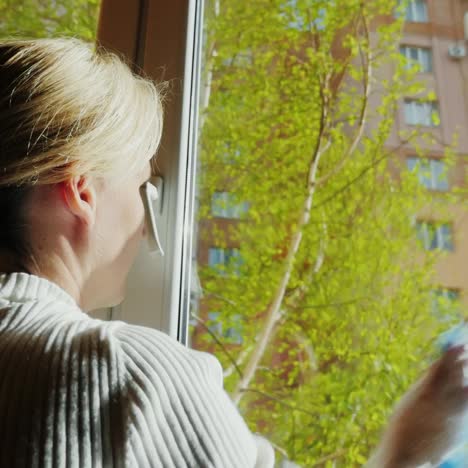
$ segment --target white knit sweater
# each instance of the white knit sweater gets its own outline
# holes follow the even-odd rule
[[[222,387],[222,371],[218,361],[212,355],[188,349],[164,334],[153,329],[130,325],[119,321],[107,322],[93,319],[80,310],[73,298],[57,285],[43,278],[25,273],[0,274],[0,467],[10,468],[115,467],[207,467],[226,468],[273,467],[273,451],[267,442],[251,433]]]

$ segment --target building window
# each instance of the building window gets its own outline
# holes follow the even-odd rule
[[[240,250],[236,248],[228,248],[210,247],[209,250],[209,258],[208,260],[209,266],[216,270],[219,274],[226,274],[228,270],[229,270],[235,274],[239,274],[240,268],[243,262],[240,254]]]
[[[236,202],[232,193],[228,192],[215,192],[212,196],[212,201],[211,205],[212,215],[216,217],[234,219],[241,219],[245,214],[248,210],[248,202]]]
[[[222,336],[222,324],[220,318],[220,312],[208,312],[208,316],[207,325],[208,329],[214,334],[218,336]]]
[[[430,190],[447,191],[449,188],[448,176],[446,164],[443,160],[437,159],[428,159],[416,157],[407,157],[407,166],[410,171],[416,171],[418,178],[420,184]]]
[[[405,120],[406,124],[410,125],[439,126],[439,121],[438,106],[436,102],[432,101],[423,101],[412,99],[406,99],[404,104]]]
[[[317,5],[318,9],[313,9],[313,3],[319,3],[315,0],[311,0],[309,8],[304,8],[304,5],[299,5],[298,0],[285,0],[281,6],[281,15],[287,22],[289,28],[301,31],[313,29],[320,31],[324,30],[326,28],[327,16],[327,9],[335,6],[335,0],[328,0],[328,5],[322,5],[324,6]],[[310,13],[312,7],[314,13]]]
[[[416,229],[418,238],[421,242],[425,250],[441,250],[452,251],[454,250],[453,243],[453,237],[452,226],[447,223],[439,223],[424,221],[416,221]]]
[[[430,296],[431,312],[438,318],[442,320],[452,319],[456,315],[459,313],[459,307],[460,293],[458,290],[443,288],[437,288],[432,290],[431,291]]]
[[[224,319],[224,323],[221,317],[221,313],[216,311],[217,312],[209,312],[207,325],[210,331],[218,337],[224,338],[224,341],[231,344],[243,344],[243,328],[241,315],[235,314],[229,317],[229,319]]]
[[[230,142],[224,142],[222,145],[221,150],[218,154],[223,163],[227,164],[232,165],[239,163],[241,156],[241,149]]]
[[[409,22],[421,22],[423,23],[428,22],[428,13],[426,0],[410,0],[407,6],[406,11],[405,19]]]
[[[223,65],[229,67],[247,67],[253,65],[254,61],[253,57],[254,57],[253,51],[251,48],[247,48],[242,51],[237,52],[234,56],[224,58],[222,61]]]
[[[410,67],[416,64],[421,72],[432,72],[432,50],[427,48],[418,47],[410,46],[401,46],[400,49],[401,54],[405,57],[407,61],[407,65]]]

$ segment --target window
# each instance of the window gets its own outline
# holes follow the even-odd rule
[[[235,164],[239,162],[241,155],[241,150],[230,142],[224,142],[222,145],[222,149],[219,155],[223,162],[227,164]]]
[[[360,88],[350,96],[333,85],[330,89],[330,106],[319,100],[320,83],[313,72],[322,66],[316,56],[324,56],[332,74],[342,66],[340,54],[330,54],[329,44],[336,41],[334,27],[353,23],[349,11],[360,2],[346,0],[343,6],[328,9],[319,38],[309,47],[310,61],[304,59],[308,41],[316,38],[291,28],[312,27],[307,16],[302,14],[313,2],[297,1],[295,17],[292,4],[285,17],[281,8],[288,0],[283,0],[262,11],[261,20],[242,2],[220,3],[219,17],[215,17],[214,3],[208,3],[204,42],[198,45],[203,56],[200,66],[200,98],[194,90],[194,102],[200,102],[199,108],[187,113],[190,133],[198,138],[191,148],[197,152],[197,159],[187,175],[187,206],[183,211],[188,221],[176,226],[178,231],[168,231],[170,238],[181,231],[184,243],[193,250],[183,251],[183,264],[188,265],[195,258],[203,294],[198,296],[199,317],[220,337],[219,343],[243,340],[233,352],[227,353],[200,322],[192,327],[192,347],[216,354],[226,373],[225,387],[237,402],[244,397],[243,411],[250,426],[261,430],[264,421],[280,421],[267,436],[295,457],[300,466],[312,466],[336,450],[335,426],[349,427],[350,440],[343,443],[349,453],[338,460],[344,467],[361,463],[354,456],[358,449],[363,463],[368,449],[360,446],[359,427],[348,424],[370,394],[380,394],[384,385],[372,384],[363,395],[359,391],[368,375],[357,375],[348,369],[373,368],[375,352],[355,354],[356,347],[368,350],[365,333],[375,334],[376,314],[381,314],[378,289],[369,295],[369,285],[388,284],[386,276],[376,282],[372,276],[395,266],[394,277],[413,280],[416,276],[407,270],[405,249],[404,272],[396,271],[401,259],[392,254],[390,263],[382,265],[380,255],[385,244],[379,240],[409,212],[392,197],[393,209],[382,217],[384,230],[369,234],[369,242],[349,243],[348,223],[355,230],[355,215],[366,229],[380,212],[363,205],[362,192],[369,186],[360,184],[337,195],[336,190],[360,175],[368,152],[359,152],[360,147],[375,139],[366,130],[351,167],[336,174],[334,183],[317,192],[310,211],[311,217],[288,279],[283,273],[290,243],[303,205],[310,157],[317,141],[310,129],[315,129],[322,110],[330,112],[333,158],[323,158],[322,174],[333,168],[335,154],[338,161],[348,140],[347,129],[342,132],[340,124],[343,115],[342,99],[349,99],[350,112],[356,111]],[[428,284],[422,284],[416,293],[413,282],[407,282],[397,292],[381,290],[391,295],[387,302],[396,319],[407,320],[408,303],[428,306]],[[258,338],[270,321],[274,317],[276,334],[269,342],[248,386],[240,376],[258,354]],[[227,216],[233,202],[251,201],[247,222],[220,222],[212,215]],[[249,47],[255,52],[255,66],[239,67],[237,63],[223,62],[224,57],[232,57]],[[344,411],[341,402],[335,408],[329,401],[330,388],[338,394],[356,394]],[[399,379],[399,360],[394,356],[388,359],[389,378]],[[435,321],[426,310],[422,328],[426,336]],[[190,283],[181,295],[181,312],[187,309]],[[353,264],[365,265],[371,275],[355,275]],[[304,382],[304,392],[292,388],[289,381]],[[240,259],[239,250],[243,259],[240,276],[232,274]],[[308,272],[317,267],[321,270],[308,282]],[[362,294],[365,298],[361,308],[352,303]],[[332,243],[322,255],[321,239]],[[196,89],[196,84],[184,79],[188,91]],[[316,429],[312,422],[320,419],[328,423]],[[390,338],[407,342],[407,336],[403,333]],[[200,195],[191,206],[190,191]],[[380,323],[384,323],[390,309],[385,307]],[[401,234],[395,233],[398,239],[407,239],[407,229]],[[287,284],[284,293],[278,294],[278,285]],[[359,206],[355,213],[341,208]],[[320,384],[310,388],[311,377]],[[311,440],[327,441],[317,447]],[[352,46],[364,38],[354,36]],[[191,222],[190,206],[196,208]],[[399,300],[404,287],[408,295]],[[237,319],[242,325],[241,329],[233,324]],[[320,0],[320,5],[326,9],[326,0]],[[401,43],[394,41],[392,50]]]
[[[239,314],[235,314],[229,318],[229,323],[225,322],[223,323],[220,312],[208,312],[208,321],[207,325],[210,331],[220,338],[224,338],[225,343],[236,344],[242,344],[243,340],[242,335],[242,319]]]
[[[213,333],[219,336],[221,336],[222,332],[222,324],[220,320],[220,312],[208,312],[208,318],[207,325],[209,330]]]
[[[222,218],[239,219],[247,212],[248,208],[248,202],[235,203],[237,202],[233,199],[233,194],[229,192],[215,192],[212,196],[212,212],[213,216]]]
[[[426,0],[410,0],[407,6],[405,18],[407,22],[428,22],[428,16],[427,5]]]
[[[431,311],[438,319],[445,320],[455,317],[459,312],[459,305],[460,293],[458,290],[443,288],[436,288],[431,291],[430,298]]]
[[[228,248],[210,247],[209,252],[208,262],[209,266],[214,268],[217,272],[221,274],[225,274],[228,269],[232,269],[235,274],[239,274],[239,269],[242,263],[242,260],[239,249],[235,248]]]
[[[406,99],[404,105],[405,120],[406,124],[411,125],[438,126],[439,122],[438,107],[436,102],[432,101],[428,102],[412,99]]]
[[[410,171],[415,171],[418,177],[419,183],[423,186],[431,190],[447,191],[449,188],[447,169],[445,162],[439,159],[425,159],[417,157],[409,157],[407,160],[407,166]]]
[[[103,37],[103,43],[121,49],[148,72],[165,69],[164,76],[175,87],[167,104],[168,120],[158,158],[167,182],[160,216],[165,258],[140,258],[120,318],[162,329],[187,344],[187,322],[191,312],[226,340],[243,340],[230,356],[208,336],[200,321],[193,319],[194,348],[216,353],[228,377],[224,385],[231,395],[245,395],[242,410],[250,427],[271,439],[302,466],[314,466],[340,450],[336,463],[345,466],[361,465],[368,456],[368,445],[360,435],[360,426],[369,428],[369,438],[377,438],[376,429],[399,389],[386,383],[399,382],[405,369],[402,353],[394,353],[377,362],[375,354],[385,355],[386,343],[402,341],[411,353],[433,330],[430,314],[419,314],[418,318],[431,320],[413,328],[414,338],[408,341],[407,326],[382,335],[378,343],[369,338],[376,334],[376,323],[386,323],[390,312],[396,321],[406,320],[413,305],[428,304],[431,284],[414,287],[412,271],[398,269],[400,257],[379,253],[389,242],[379,242],[407,212],[392,193],[392,210],[380,210],[382,197],[361,197],[368,187],[379,190],[374,171],[360,172],[380,154],[381,145],[374,151],[359,151],[381,141],[366,128],[351,165],[347,165],[317,191],[310,210],[310,221],[282,296],[277,299],[280,320],[275,323],[276,336],[270,341],[249,385],[240,388],[235,363],[241,371],[253,360],[270,305],[275,303],[288,247],[303,201],[311,152],[316,146],[316,123],[325,109],[332,134],[330,151],[318,168],[318,175],[327,173],[346,148],[349,129],[340,130],[343,116],[358,109],[359,88],[350,96],[346,87],[337,86],[333,75],[343,69],[341,46],[335,55],[336,27],[345,26],[352,38],[351,46],[363,44],[362,15],[379,8],[362,10],[360,2],[345,0],[328,9],[326,0],[274,2],[258,15],[248,2],[211,2],[193,1],[181,10],[175,2],[135,2],[107,0],[104,12],[113,34]],[[249,222],[220,222],[212,217],[212,192],[234,191],[236,201],[250,201]],[[399,37],[379,21],[385,41],[370,54],[381,63],[391,57],[386,46],[399,47]],[[242,276],[236,277],[222,274],[237,261],[234,244],[243,255]],[[365,242],[348,242],[358,226],[366,227]],[[395,279],[402,278],[402,290],[386,286],[389,267]],[[387,380],[369,378],[369,368],[386,371]],[[381,212],[382,227],[374,238],[370,225]],[[321,87],[322,70],[331,72],[331,88]],[[143,31],[122,33],[127,26],[133,31],[136,17]],[[335,192],[354,180],[364,181],[343,192]],[[294,382],[303,381],[304,387],[296,389],[288,384],[289,375]],[[336,437],[336,427],[345,428],[346,440]],[[311,281],[306,281],[309,268],[319,268]],[[212,232],[229,228],[222,241]],[[300,28],[315,29],[316,36],[301,33]],[[319,99],[323,89],[327,93],[329,106]],[[310,61],[303,59],[312,39]],[[357,275],[352,265],[358,264],[365,274]],[[312,4],[316,15],[304,15]],[[382,194],[389,192],[382,177]],[[398,94],[388,93],[391,105]],[[290,50],[300,53],[291,61]],[[240,329],[234,324],[241,312]],[[250,47],[256,64],[251,66]],[[344,405],[340,395],[350,396]],[[359,412],[366,401],[369,410]],[[355,77],[365,76],[361,67]],[[367,24],[378,24],[370,16]],[[146,41],[139,40],[146,29]],[[410,8],[418,13],[415,1]],[[363,204],[374,199],[377,205]],[[385,294],[385,304],[378,303]]]
[[[418,238],[421,242],[425,250],[440,250],[453,251],[453,239],[452,226],[447,223],[442,223],[438,224],[434,222],[422,221],[416,221],[416,229]]]
[[[401,46],[400,49],[401,54],[407,59],[408,63],[409,68],[415,64],[417,64],[421,72],[432,72],[432,50],[427,48],[418,47],[410,46]]]
[[[248,66],[253,64],[253,52],[251,48],[246,48],[245,50],[238,52],[234,55],[223,59],[222,64],[228,67],[233,66],[241,67]]]
[[[321,31],[325,29],[327,20],[327,9],[329,5],[324,6],[322,2],[315,0],[310,1],[306,8],[299,5],[297,0],[286,0],[282,6],[281,15],[287,20],[289,28],[298,30],[300,31],[314,29]],[[327,2],[334,6],[334,0]]]

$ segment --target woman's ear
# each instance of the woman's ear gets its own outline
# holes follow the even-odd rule
[[[91,178],[83,176],[75,176],[59,184],[62,197],[69,211],[81,220],[88,226],[92,226],[95,222],[96,210],[96,203],[97,199],[96,194],[96,189]]]

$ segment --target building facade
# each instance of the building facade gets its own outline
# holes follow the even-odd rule
[[[418,62],[420,72],[418,77],[428,91],[432,91],[435,98],[434,103],[421,103],[412,96],[407,96],[401,103],[395,122],[395,126],[388,142],[391,147],[401,147],[401,156],[406,159],[407,169],[419,171],[419,181],[441,199],[450,191],[465,191],[449,207],[449,219],[438,219],[438,214],[433,212],[422,213],[416,228],[426,250],[439,249],[446,252],[437,263],[434,294],[444,296],[451,300],[459,300],[465,312],[468,305],[468,207],[466,194],[467,184],[468,138],[468,0],[414,0],[409,3],[400,50],[407,58]],[[399,132],[410,129],[416,125],[422,126],[434,136],[435,143],[425,147],[424,151],[429,157],[422,162],[417,158],[412,147],[403,143],[399,137]],[[455,153],[455,162],[452,166],[445,164],[444,155],[445,147],[452,146]],[[435,112],[438,118],[433,118]]]

